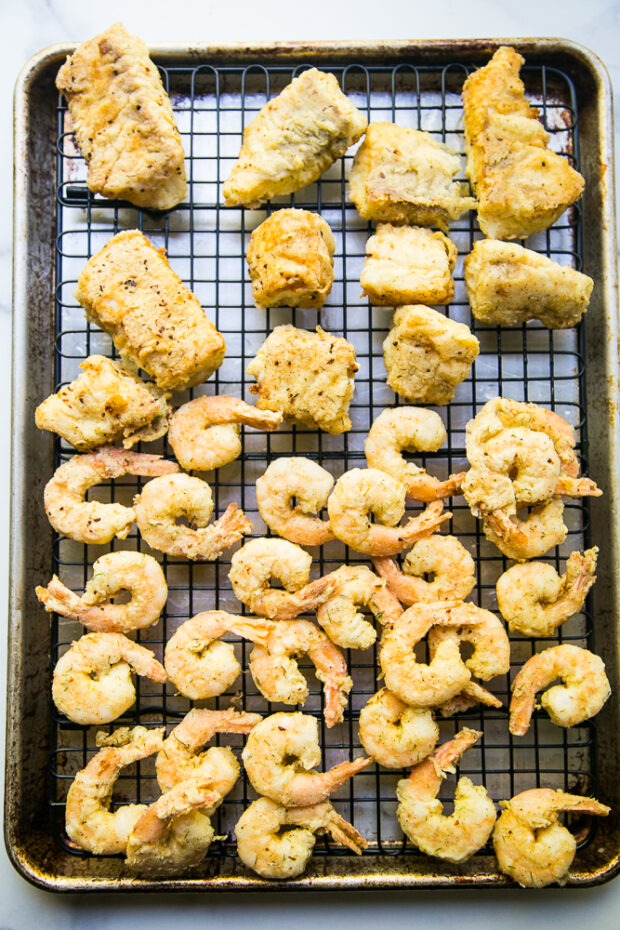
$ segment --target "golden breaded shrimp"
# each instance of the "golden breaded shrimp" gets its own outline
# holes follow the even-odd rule
[[[200,561],[214,561],[228,548],[252,530],[252,525],[241,509],[232,502],[221,517],[211,525],[207,525],[213,513],[212,493],[208,483],[183,473],[154,479],[147,483],[134,502],[136,519],[141,535],[151,547],[170,555]],[[184,516],[192,525],[186,526],[174,522]]]
[[[339,478],[328,500],[328,511],[333,532],[337,538],[356,551],[374,556],[394,555],[409,547],[418,539],[433,533],[443,521],[451,517],[451,513],[442,513],[443,505],[441,501],[434,501],[418,516],[410,518],[404,526],[397,526],[405,512],[405,487],[402,483],[376,468],[350,470]],[[373,514],[379,523],[371,523],[369,513]]]
[[[329,575],[310,582],[310,569],[312,561],[311,555],[298,546],[283,539],[256,538],[244,544],[232,557],[229,576],[235,596],[255,614],[277,620],[293,619],[303,612],[315,609],[329,597],[336,588],[337,582]],[[275,578],[281,582],[285,590],[272,589],[269,585],[271,578]]]
[[[486,538],[495,544],[504,555],[516,561],[524,561],[542,556],[552,548],[562,543],[566,537],[568,530],[563,520],[564,505],[560,499],[554,498],[545,503],[534,507],[524,519],[520,519],[514,512],[499,510],[489,514],[483,520],[483,528]]]
[[[458,494],[463,474],[452,475],[448,480],[442,481],[430,475],[423,469],[403,458],[402,451],[415,452],[437,451],[446,440],[446,431],[440,416],[435,412],[424,408],[408,406],[385,409],[373,422],[364,446],[366,458],[369,466],[383,471],[402,483],[405,487],[407,497],[426,502],[432,501]]]
[[[475,786],[468,777],[460,777],[455,790],[454,812],[449,816],[443,815],[443,804],[436,798],[446,772],[453,771],[453,765],[483,734],[465,727],[451,740],[443,744],[413,769],[408,778],[400,781],[397,786],[398,807],[397,816],[404,833],[425,854],[457,863],[465,861],[485,845],[493,829],[496,819],[495,807],[484,786]]]
[[[554,631],[582,608],[587,594],[596,580],[595,574],[598,546],[585,551],[583,555],[577,551],[572,553],[567,562],[565,575],[561,576],[548,563],[534,562],[512,566],[498,579],[496,588],[499,610],[507,621],[511,632],[518,632],[528,636],[544,637],[551,636]]]
[[[214,832],[209,819],[202,810],[215,808],[222,799],[209,783],[199,778],[192,778],[180,782],[161,796],[141,814],[128,838],[125,864],[131,871],[154,877],[166,877],[180,874],[200,863],[206,854],[214,836]]]
[[[258,429],[270,431],[277,429],[282,421],[281,413],[259,409],[236,397],[219,395],[215,396],[201,396],[184,404],[175,411],[170,421],[168,439],[176,457],[185,470],[207,471],[219,468],[237,459],[242,451],[240,436],[241,424]]]
[[[457,645],[465,641],[474,647],[472,654],[464,662],[472,675],[485,681],[498,675],[506,674],[510,668],[510,643],[503,623],[496,615],[489,611],[469,603],[463,603],[458,611],[460,622],[457,628],[450,626],[435,625],[429,630],[428,637],[429,652],[431,660],[439,653],[440,647],[448,641]]]
[[[259,714],[238,712],[231,708],[224,710],[212,710],[205,708],[192,708],[165,740],[156,760],[157,779],[162,790],[167,791],[180,781],[195,777],[199,777],[209,784],[222,798],[230,792],[240,773],[239,763],[229,746],[213,746],[200,752],[216,733],[249,733],[253,727],[263,719]]]
[[[394,622],[403,611],[400,601],[388,590],[385,582],[364,565],[344,565],[332,573],[332,577],[338,580],[338,588],[330,598],[318,607],[317,620],[334,644],[343,648],[364,649],[368,648],[375,642],[377,635],[375,628],[356,607],[365,606],[370,610],[377,622],[383,626],[388,626]]]
[[[103,747],[76,776],[68,791],[65,820],[67,833],[70,839],[82,849],[100,855],[109,855],[124,852],[132,829],[146,808],[146,804],[125,804],[113,812],[109,810],[114,784],[122,768],[151,755],[162,748],[165,728],[149,729],[139,726],[132,729],[120,728],[110,735],[98,734],[97,744]]]
[[[150,626],[156,623],[167,600],[168,590],[165,577],[159,564],[152,556],[132,551],[115,551],[99,557],[93,564],[93,575],[87,584],[83,595],[79,596],[69,589],[54,575],[46,588],[39,586],[35,589],[37,596],[47,611],[78,620],[85,628],[95,632],[125,633]],[[122,604],[115,604],[110,601],[125,589],[131,594],[129,602]]]
[[[611,691],[604,664],[600,657],[586,649],[569,644],[561,644],[544,650],[528,659],[513,681],[509,728],[513,735],[524,735],[528,731],[535,704],[535,695],[559,677],[564,684],[551,687],[541,695],[540,703],[555,724],[564,727],[574,726],[596,715],[610,696]]]
[[[131,675],[132,671],[157,682],[165,682],[167,678],[166,672],[150,650],[118,633],[89,633],[74,642],[68,651],[58,659],[53,675],[52,696],[57,709],[75,723],[86,725],[108,723],[120,716],[135,702],[136,694]]]
[[[103,447],[93,453],[74,456],[59,467],[45,487],[44,498],[45,510],[51,524],[57,532],[75,540],[90,544],[104,544],[116,537],[122,539],[126,538],[135,519],[134,509],[120,504],[84,500],[88,490],[105,480],[118,478],[126,474],[155,477],[179,471],[177,464],[163,459],[161,455],[155,455],[129,452],[115,447]]]
[[[504,809],[497,820],[493,836],[493,843],[500,870],[512,878],[522,886],[540,888],[556,882],[562,886],[566,883],[569,870],[575,856],[577,844],[574,835],[557,821],[561,811],[573,811],[600,816],[607,816],[611,809],[592,798],[569,794],[548,788],[538,788],[525,791],[500,804]]]
[[[353,683],[347,672],[346,661],[341,651],[320,628],[310,621],[298,619],[287,621],[270,622],[271,632],[264,644],[255,645],[250,656],[249,667],[255,682],[261,693],[267,700],[289,704],[304,704],[309,694],[308,685],[294,657],[306,653],[314,665],[316,677],[324,684],[324,714],[326,726],[331,727],[342,721],[344,711]]]
[[[287,808],[268,798],[259,798],[244,811],[235,828],[238,854],[244,864],[263,877],[273,879],[286,879],[293,878],[303,873],[310,858],[315,844],[315,833],[327,832],[335,842],[359,855],[368,844],[358,831],[338,814],[328,800],[311,806]]]
[[[405,555],[400,572],[395,560],[389,557],[373,559],[373,563],[379,575],[384,578],[390,591],[403,603],[408,606],[421,601],[460,600],[468,596],[475,585],[475,565],[471,556],[457,538],[451,535],[434,534],[416,542],[410,551]],[[429,575],[433,575],[432,580],[426,580]]]
[[[219,695],[231,686],[241,672],[241,667],[236,657],[233,644],[219,639],[228,631],[256,642],[266,642],[271,627],[265,627],[264,622],[255,618],[244,618],[221,611],[205,611],[182,623],[165,646],[164,663],[168,676],[180,693],[192,700],[201,700]]]
[[[242,753],[242,757],[247,774],[252,785],[257,792],[288,807],[307,807],[324,801],[350,778],[372,763],[372,759],[361,757],[353,761],[342,762],[326,772],[313,771],[314,767],[321,763],[321,753],[318,736],[318,722],[313,716],[297,713],[276,713],[266,718],[255,727],[249,735]]]
[[[383,688],[369,699],[360,712],[359,723],[359,737],[364,750],[377,762],[386,768],[399,769],[415,765],[431,753],[439,737],[439,729],[430,708],[410,706],[404,703],[387,689]]]
[[[308,514],[318,514],[326,505],[328,497],[335,480],[326,470],[310,459],[298,456],[277,459],[270,464],[263,475],[256,480],[256,494],[258,509],[263,519],[272,531],[294,543],[309,546],[323,545],[335,538],[328,521]]]

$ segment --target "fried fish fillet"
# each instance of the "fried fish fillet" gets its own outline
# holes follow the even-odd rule
[[[265,105],[245,130],[240,155],[223,187],[224,198],[228,206],[243,205],[254,208],[278,195],[292,193],[313,182],[338,158],[362,136],[368,121],[342,92],[335,76],[312,67],[297,77],[275,98]]]
[[[585,180],[565,159],[548,148],[549,136],[537,119],[538,111],[529,105],[519,73],[525,59],[510,47],[500,47],[487,65],[470,75],[463,86],[464,125],[468,156],[467,171],[478,201],[478,221],[483,232],[490,238],[505,239],[523,238],[549,228],[567,208],[581,196]]]
[[[247,374],[256,378],[258,383],[249,389],[258,395],[257,408],[281,412],[288,420],[336,435],[350,429],[352,424],[348,414],[349,405],[354,389],[353,377],[358,368],[354,347],[342,337],[336,337],[317,326],[316,334],[287,324],[274,329],[247,368]]]
[[[394,315],[391,329],[383,344],[385,365],[388,373],[387,383],[392,390],[410,402],[444,405],[452,400],[456,386],[468,377],[472,365],[479,352],[479,342],[466,325],[452,320],[437,311],[422,305],[398,307]]]
[[[275,212],[253,231],[247,253],[247,257],[255,302],[259,307],[294,306],[319,308],[324,304],[333,284],[333,256],[335,249],[335,241],[328,223],[318,214],[299,209],[283,209]]]
[[[154,440],[164,435],[168,428],[169,407],[166,394],[150,383],[146,383],[118,363],[99,355],[90,355],[80,366],[83,370],[76,380],[65,386],[42,402],[35,411],[35,421],[38,428],[55,432],[80,451],[87,451],[105,444],[121,441],[126,449],[139,442]]]
[[[406,128],[387,122],[374,122],[369,125],[364,140],[355,157],[350,176],[350,197],[364,219],[425,226],[437,226],[446,231],[450,222],[475,205],[474,199],[462,196],[462,185],[453,180],[461,168],[460,158],[445,145],[435,140],[426,132]]]
[[[78,46],[58,72],[56,84],[67,100],[77,144],[89,168],[87,185],[91,191],[110,198],[127,200],[140,207],[164,210],[172,208],[186,196],[187,188],[183,149],[169,98],[163,87],[159,72],[149,57],[147,48],[142,40],[128,33],[120,22],[93,39]]]
[[[435,232],[428,228],[379,224],[375,234],[367,241],[366,250],[367,256],[360,281],[364,294],[374,304],[380,306],[397,306],[407,304],[446,304],[453,298],[455,289],[452,275],[457,259],[457,249],[453,242],[441,232]]]
[[[206,317],[198,300],[169,265],[163,250],[158,250],[139,230],[128,230],[117,234],[89,260],[79,277],[75,296],[84,308],[88,318],[109,334],[121,356],[127,358],[136,366],[145,370],[161,389],[168,390],[182,390],[208,379],[223,361],[226,346],[223,337]]]
[[[571,268],[560,265],[548,258],[514,243],[488,239],[475,242],[473,250],[464,260],[465,281],[473,315],[479,320],[500,325],[513,325],[537,318],[548,329],[561,329],[575,326],[587,309],[593,286],[593,279]]]

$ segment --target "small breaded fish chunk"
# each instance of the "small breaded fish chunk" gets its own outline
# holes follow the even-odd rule
[[[88,166],[88,188],[109,198],[126,200],[140,207],[167,211],[183,200],[187,192],[183,150],[169,97],[165,91],[158,70],[149,57],[147,47],[141,39],[128,33],[120,22],[105,32],[78,46],[58,72],[55,84],[67,100],[77,144]]]
[[[89,260],[79,277],[75,296],[85,310],[87,317],[110,335],[119,353],[137,367],[144,369],[162,390],[182,390],[200,383],[209,378],[222,363],[226,349],[223,337],[207,318],[198,300],[169,265],[164,250],[158,250],[139,230],[127,230],[116,235]]]
[[[35,421],[38,428],[55,432],[82,453],[106,444],[122,441],[123,446],[128,449],[138,442],[158,439],[167,432],[170,411],[167,401],[167,395],[151,383],[146,383],[118,363],[100,355],[91,355],[81,363],[82,373],[75,380],[47,398],[35,410]]]
[[[254,208],[278,195],[289,194],[315,181],[360,138],[367,126],[367,120],[342,91],[335,76],[312,67],[297,77],[275,98],[267,103],[244,131],[243,142],[239,157],[223,187],[225,203],[230,206],[242,205]]]
[[[503,46],[496,51],[489,63],[469,76],[463,87],[464,127],[468,155],[467,172],[478,201],[478,221],[481,229],[489,238],[504,239],[523,238],[548,229],[569,206],[581,196],[585,183],[583,177],[562,156],[548,149],[549,136],[537,118],[539,112],[528,103],[519,72],[525,60],[512,47]]]
[[[354,389],[354,375],[358,368],[354,347],[344,338],[334,336],[318,327],[315,333],[288,325],[276,326],[247,368],[247,374],[256,378],[258,383],[249,388],[252,393],[258,394],[257,407],[282,413],[287,420],[336,435],[349,430],[352,424],[348,414],[349,405]]]
[[[461,168],[461,159],[445,145],[435,140],[429,133],[403,127],[387,122],[376,122],[369,124],[364,141],[356,154],[350,176],[350,197],[364,219],[411,225],[436,226],[446,232],[450,221],[458,219],[462,213],[473,208],[475,200],[462,194],[463,185],[453,180]]]
[[[392,390],[410,402],[444,405],[452,400],[456,386],[468,377],[471,367],[479,352],[479,342],[466,325],[449,319],[439,312],[423,305],[398,307],[394,315],[391,329],[383,344],[385,365],[388,373],[387,383]]]
[[[408,304],[448,304],[453,297],[455,290],[452,275],[458,256],[456,245],[441,232],[435,232],[428,228],[379,224],[374,235],[367,241],[366,250],[367,256],[360,280],[364,295],[374,304],[380,306],[396,306]]]
[[[471,253],[464,259],[465,282],[473,315],[476,319],[495,324],[510,326],[536,319],[549,329],[562,329],[576,326],[587,309],[594,282],[590,277],[569,267],[562,266],[547,257],[514,243],[488,239],[476,242]]]
[[[335,241],[328,223],[319,215],[303,209],[283,209],[275,212],[253,231],[247,252],[247,258],[255,302],[258,307],[294,306],[319,309],[324,303],[331,289],[333,281],[333,256],[335,249]]]

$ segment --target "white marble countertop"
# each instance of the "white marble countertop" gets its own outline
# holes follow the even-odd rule
[[[18,72],[30,56],[52,43],[86,40],[118,19],[148,42],[221,41],[303,39],[359,39],[559,36],[581,42],[599,55],[608,68],[615,87],[620,88],[620,3],[607,0],[548,2],[525,0],[510,4],[489,0],[444,0],[439,4],[409,0],[359,0],[355,3],[314,0],[310,8],[289,0],[225,3],[208,0],[109,0],[104,4],[86,3],[82,0],[27,0],[11,3],[0,4],[0,28],[4,37],[0,66],[4,90],[0,105],[0,200],[6,220],[0,227],[0,344],[10,345],[10,279],[12,187],[12,89]],[[545,930],[560,923],[564,928],[581,927],[588,918],[601,930],[620,928],[620,881],[585,890],[512,891],[315,894],[298,893],[206,896],[55,896],[31,887],[14,872],[2,848],[0,852],[0,930],[49,930],[87,927],[91,930],[173,926],[179,930],[206,925],[212,930],[252,927],[274,930],[295,925],[301,930],[316,926],[365,929],[384,923],[392,930],[427,925],[464,930],[497,924],[508,930],[530,926]],[[0,542],[0,604],[6,604],[8,547],[9,455],[6,441],[0,453]],[[2,396],[10,396],[9,358],[4,356],[0,374]],[[0,405],[0,435],[10,435],[10,404]],[[5,664],[0,662],[0,706],[5,707]]]

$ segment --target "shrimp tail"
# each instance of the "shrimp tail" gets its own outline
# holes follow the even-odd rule
[[[597,497],[602,496],[602,491],[592,479],[586,478],[575,478],[564,476],[559,477],[555,490],[555,494],[572,498],[579,498],[588,496],[593,497]]]
[[[493,694],[481,685],[472,680],[464,687],[462,691],[450,700],[439,706],[438,709],[443,717],[448,717],[458,713],[462,713],[479,703],[498,709],[503,707],[502,702]]]
[[[213,561],[219,558],[224,550],[238,541],[245,535],[251,534],[253,527],[251,522],[235,502],[229,504],[222,516],[208,528],[209,532],[204,545],[198,547],[196,553],[188,554],[189,558]]]
[[[336,723],[342,722],[344,709],[348,700],[348,695],[353,686],[353,680],[349,676],[336,680],[325,679],[324,687],[325,699],[325,711],[324,713],[326,726],[331,729]],[[323,677],[318,669],[317,676],[321,681]]]
[[[47,587],[37,586],[35,592],[40,602],[44,605],[47,612],[55,612],[63,616],[73,618],[78,618],[83,609],[82,601],[80,597],[70,590],[54,575],[49,583]]]
[[[276,624],[270,620],[256,617],[248,618],[239,617],[229,627],[230,631],[258,645],[268,648],[270,638],[276,628]]]
[[[461,493],[461,488],[466,472],[457,473],[449,476],[448,480],[440,481],[424,472],[408,479],[406,485],[408,498],[422,502],[429,503]]]
[[[402,537],[408,547],[420,539],[429,535],[436,531],[441,524],[452,517],[452,513],[449,511],[443,512],[443,502],[435,500],[422,513],[415,517],[411,518],[407,525],[403,529]]]
[[[363,850],[367,848],[368,843],[364,837],[349,823],[340,816],[336,811],[332,811],[325,827],[335,842],[347,848],[357,855],[361,855]]]
[[[329,786],[328,794],[330,794],[342,787],[350,778],[372,764],[373,760],[371,757],[360,757],[352,761],[345,761],[335,766],[326,772],[322,777],[328,782]]]

